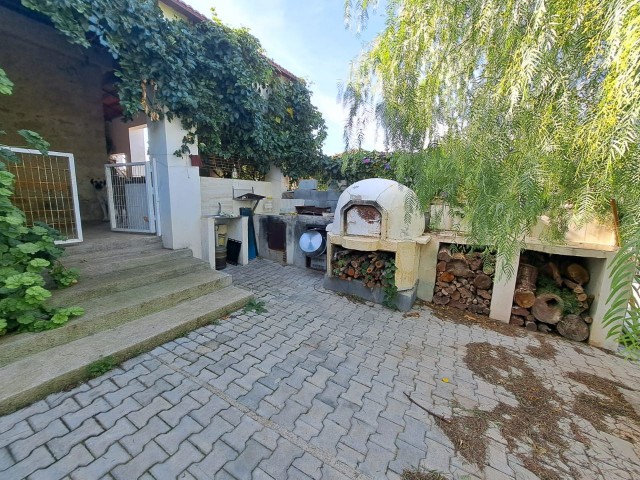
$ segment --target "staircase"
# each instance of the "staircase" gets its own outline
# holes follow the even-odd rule
[[[190,250],[167,250],[162,248],[160,237],[124,235],[115,241],[113,237],[67,248],[67,256],[63,258],[63,265],[81,270],[80,282],[75,286],[55,292],[50,302],[51,306],[79,306],[84,308],[86,315],[70,321],[58,329],[36,333],[24,333],[0,338],[0,414],[5,414],[87,378],[87,367],[94,362],[108,356],[118,361],[134,356],[215,320],[244,306],[252,297],[251,292],[232,286],[231,275],[210,269],[209,264],[193,257]]]

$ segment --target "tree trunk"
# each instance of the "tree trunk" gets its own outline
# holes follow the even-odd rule
[[[475,278],[473,282],[476,287],[480,289],[487,290],[492,287],[492,281],[491,277],[488,276],[483,273],[479,273]]]
[[[538,327],[535,321],[527,321],[525,326],[527,330],[532,331],[534,332],[538,330]]]
[[[558,286],[562,286],[563,280],[561,276],[560,271],[556,263],[551,261],[547,264],[551,276]]]
[[[443,282],[448,283],[452,282],[455,278],[454,274],[450,272],[443,272],[438,276],[439,281]]]
[[[524,326],[525,322],[524,318],[521,317],[516,315],[511,315],[509,323],[512,325],[519,326]]]
[[[537,320],[544,323],[553,324],[557,324],[562,318],[563,300],[558,296],[551,293],[547,293],[537,296],[531,310],[532,313]]]
[[[439,251],[437,257],[439,261],[450,262],[452,257],[449,250],[447,247],[442,247]]]
[[[538,275],[538,269],[534,266],[525,263],[521,263],[519,267],[516,282],[516,286],[521,288],[522,290],[526,290],[534,292],[536,289],[536,283]]]
[[[576,263],[572,263],[566,267],[566,273],[567,277],[576,283],[581,286],[589,282],[590,278],[589,273],[585,268],[580,265]]]
[[[515,303],[520,307],[527,309],[533,306],[536,298],[534,292],[530,290],[519,289],[515,291],[514,298]]]
[[[589,325],[578,315],[567,315],[559,321],[557,325],[558,332],[565,337],[575,341],[585,341],[589,336]]]

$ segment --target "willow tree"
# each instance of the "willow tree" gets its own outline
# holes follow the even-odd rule
[[[623,245],[614,270],[613,306],[607,320],[615,326],[624,315],[630,291],[630,275],[635,274],[640,246],[640,157],[638,146],[640,123],[640,2],[636,0],[387,0],[385,27],[354,64],[344,92],[344,101],[351,113],[344,133],[347,143],[357,145],[370,121],[382,128],[389,148],[411,152],[397,156],[400,170],[411,176],[420,200],[426,205],[436,197],[459,209],[471,227],[471,238],[475,243],[496,246],[502,255],[511,256],[524,246],[524,237],[544,214],[550,218],[547,239],[560,240],[571,222],[581,225],[611,216],[612,198],[619,207]],[[364,25],[375,0],[345,0],[346,20]],[[639,348],[640,325],[638,311],[633,308],[624,340]]]

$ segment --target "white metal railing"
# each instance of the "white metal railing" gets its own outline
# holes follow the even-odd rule
[[[74,157],[72,153],[55,152],[51,151],[44,155],[37,150],[9,147],[10,150],[18,155],[22,162],[15,164],[8,164],[8,170],[15,175],[15,192],[12,198],[13,203],[24,212],[29,225],[39,222],[43,222],[56,229],[66,238],[56,242],[60,244],[81,242],[83,239],[80,215]]]
[[[108,190],[109,211],[112,230],[145,233],[156,233],[154,192],[153,183],[153,170],[150,162],[129,162],[127,163],[109,164],[105,165],[105,172]]]

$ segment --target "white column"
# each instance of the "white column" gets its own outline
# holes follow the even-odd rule
[[[165,118],[154,122],[148,120],[149,156],[156,164],[156,179],[158,187],[159,219],[161,227],[163,246],[170,249],[191,248],[195,257],[202,258],[201,231],[201,203],[199,171],[198,167],[192,167],[188,154],[181,158],[173,154],[181,148],[185,132],[179,119],[175,118],[171,121]],[[197,145],[190,146],[191,154],[198,154]]]
[[[493,288],[493,294],[490,307],[490,318],[508,323],[510,319],[512,308],[518,268],[521,255],[517,254],[513,259],[506,259],[502,256],[498,256],[495,268],[495,272]],[[505,273],[505,261],[511,264],[510,269],[513,273],[510,276]]]

